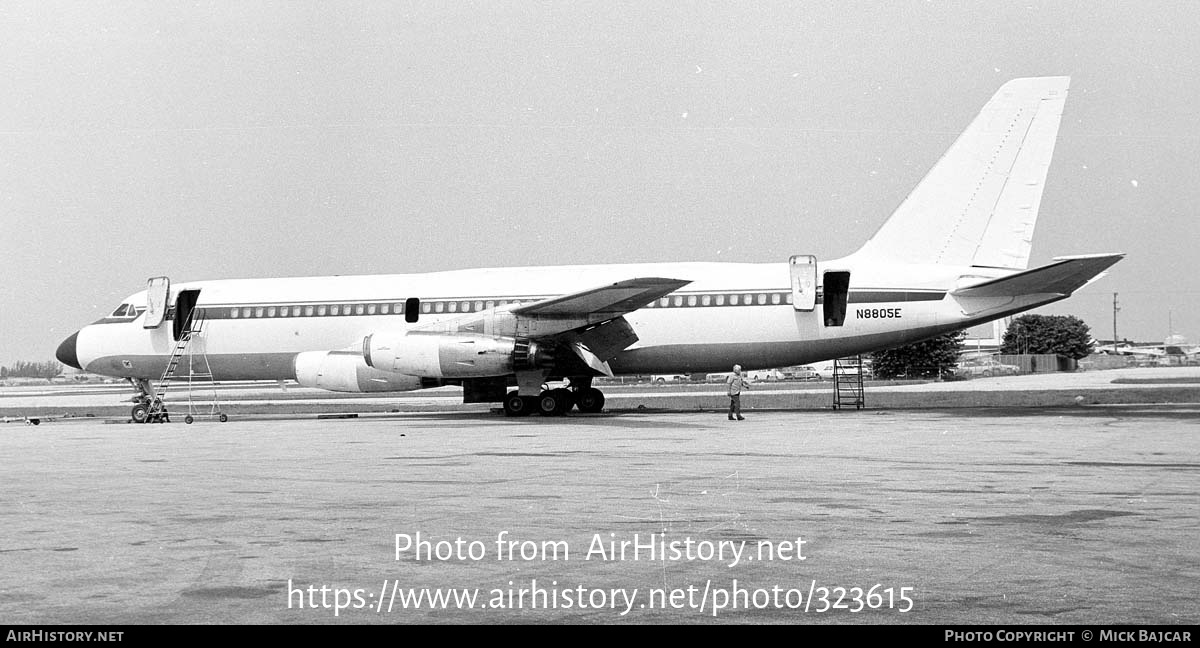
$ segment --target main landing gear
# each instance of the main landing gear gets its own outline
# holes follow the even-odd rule
[[[605,398],[601,390],[588,386],[576,389],[564,388],[546,389],[536,396],[522,396],[516,391],[509,392],[503,402],[505,414],[509,416],[525,416],[535,411],[544,416],[562,416],[576,406],[582,413],[598,413],[603,409]]]

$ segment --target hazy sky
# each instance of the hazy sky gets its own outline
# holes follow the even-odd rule
[[[7,0],[0,9],[0,364],[52,358],[58,342],[161,274],[178,281],[220,278],[408,272],[469,267],[645,261],[780,261],[802,252],[829,259],[852,252],[876,230],[1002,83],[1019,76],[1066,75],[1074,77],[1035,236],[1033,265],[1057,255],[1121,251],[1129,254],[1106,278],[1043,312],[1080,315],[1100,338],[1112,335],[1112,292],[1120,292],[1119,335],[1161,341],[1169,329],[1200,341],[1200,107],[1200,12],[1194,2],[781,2],[776,4],[603,2],[18,2]]]

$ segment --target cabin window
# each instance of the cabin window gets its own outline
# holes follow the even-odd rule
[[[305,307],[304,314],[309,317],[313,316],[315,311],[314,306],[310,305]]]
[[[252,311],[251,307],[243,307],[241,310],[241,314],[243,318],[247,318],[251,317]]]
[[[484,305],[482,301],[476,301],[474,304],[474,309],[477,313],[484,310]]]
[[[739,305],[739,295],[729,295],[729,304],[735,306]]]
[[[781,303],[781,295],[777,293],[771,294],[771,304],[777,305]]]
[[[239,314],[239,309],[235,307],[230,309],[230,317],[233,318],[238,318]]]
[[[327,306],[322,304],[317,306],[316,310],[317,316],[325,316],[327,312]]]
[[[434,306],[435,313],[440,313],[444,312],[445,308],[445,302],[436,302]]]
[[[683,297],[678,295],[673,297],[672,302],[675,307],[679,307],[683,305]]]
[[[448,311],[452,313],[457,312],[458,308],[458,303],[456,302],[450,302],[448,306]]]
[[[471,312],[471,302],[465,301],[461,303],[460,310],[462,312]]]
[[[273,307],[267,307],[266,317],[275,317],[276,313],[276,307],[272,306]]]
[[[380,308],[380,313],[384,315],[385,315],[389,314],[390,306],[390,304],[381,304],[379,308]]]
[[[486,309],[491,309],[495,307],[495,301],[493,300],[486,300],[485,305]]]
[[[359,304],[355,306],[355,310],[354,311],[356,315],[363,315],[365,311],[365,305],[361,304]]]
[[[717,306],[723,306],[725,303],[725,296],[723,295],[716,295],[715,298],[715,302]]]
[[[694,295],[689,295],[687,298],[687,305],[691,307],[696,306],[697,302],[697,297]]]

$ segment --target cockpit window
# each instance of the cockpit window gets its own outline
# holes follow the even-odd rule
[[[135,317],[137,314],[136,310],[131,304],[121,304],[109,317]]]

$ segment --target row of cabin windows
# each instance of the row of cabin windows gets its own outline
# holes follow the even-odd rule
[[[646,308],[688,307],[702,306],[775,305],[793,303],[792,293],[758,293],[702,295],[679,295],[665,296],[653,302],[647,304]]]
[[[419,307],[419,313],[471,313],[522,302],[515,300],[493,300],[420,302],[415,298],[402,302],[351,304],[334,304],[230,307],[229,318],[319,317],[404,314],[411,309]]]
[[[396,315],[406,314],[406,308],[415,308],[419,302],[419,312],[425,314],[460,313],[471,313],[521,303],[517,300],[431,301],[418,302],[415,298],[406,302],[264,306],[230,307],[229,318],[323,317],[327,316]],[[682,295],[665,296],[646,305],[645,308],[653,308],[793,304],[791,292],[761,293]]]

